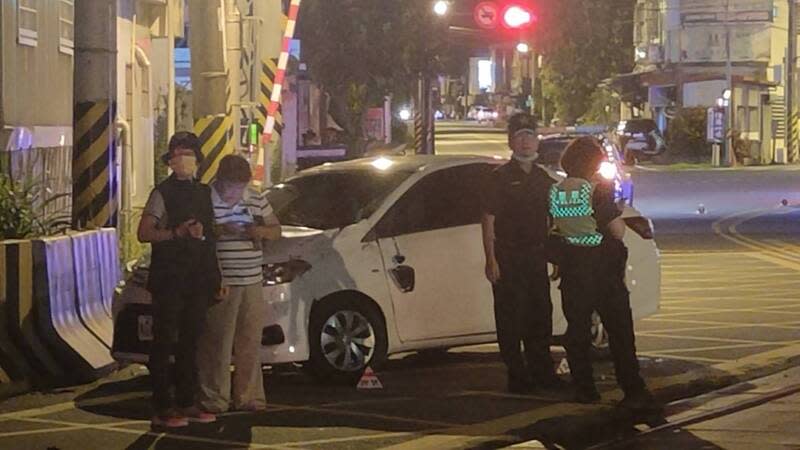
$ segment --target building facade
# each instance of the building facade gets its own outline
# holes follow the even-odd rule
[[[664,131],[678,108],[711,107],[717,104],[727,86],[729,60],[733,88],[731,104],[733,130],[749,149],[749,160],[760,163],[770,163],[779,159],[786,148],[786,117],[785,98],[786,72],[785,58],[789,39],[788,1],[770,0],[638,0],[635,15],[635,44],[636,66],[633,73],[616,77],[611,84],[630,108],[624,108],[626,116],[652,117]]]

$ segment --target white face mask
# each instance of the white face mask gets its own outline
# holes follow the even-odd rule
[[[183,155],[170,159],[170,167],[176,174],[180,178],[192,178],[195,176],[197,169],[197,160],[195,156]]]
[[[513,155],[512,153],[512,158],[520,162],[529,163],[533,163],[538,157],[538,153],[535,153],[532,155],[525,156],[514,153]]]

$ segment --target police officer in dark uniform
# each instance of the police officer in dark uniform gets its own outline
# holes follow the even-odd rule
[[[553,390],[562,388],[563,384],[555,373],[549,347],[552,330],[552,307],[545,246],[550,225],[548,210],[548,193],[555,182],[547,172],[534,163],[538,155],[538,141],[534,116],[520,112],[510,118],[508,128],[508,141],[513,153],[511,160],[493,172],[487,183],[482,222],[483,240],[486,257],[486,275],[493,286],[496,326],[501,356],[508,369],[508,390],[515,393],[529,392],[533,389]],[[520,341],[524,346],[524,355],[520,348]]]

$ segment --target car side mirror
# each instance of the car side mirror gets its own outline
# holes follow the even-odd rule
[[[415,287],[415,270],[411,267],[407,265],[400,265],[389,270],[389,272],[393,281],[400,291],[404,293],[412,292]]]

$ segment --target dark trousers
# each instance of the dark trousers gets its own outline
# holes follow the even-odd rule
[[[508,368],[510,379],[521,381],[548,381],[555,377],[554,369],[549,347],[552,334],[552,307],[546,259],[542,250],[526,250],[522,248],[505,250],[498,247],[497,257],[500,270],[500,279],[493,287],[495,319],[501,357]],[[524,359],[520,347],[520,341],[524,346]]]
[[[202,290],[192,286],[182,286],[178,284],[153,293],[153,337],[148,365],[153,389],[153,403],[157,412],[173,407],[171,388],[175,389],[175,405],[182,408],[193,406],[197,387],[196,348],[206,311],[211,301],[211,296],[206,289]],[[173,354],[175,359],[174,368],[170,363],[170,358]]]
[[[639,373],[639,366],[636,354],[633,324],[628,291],[624,281],[628,250],[620,240],[606,238],[601,246],[592,248],[577,247],[569,245],[564,245],[560,270],[562,279],[560,287],[562,294],[562,305],[568,324],[566,339],[567,356],[574,383],[579,386],[593,385],[593,371],[590,357],[591,339],[591,317],[594,310],[598,312],[607,331],[616,375],[620,387],[626,392],[633,392],[644,388],[644,383]]]

